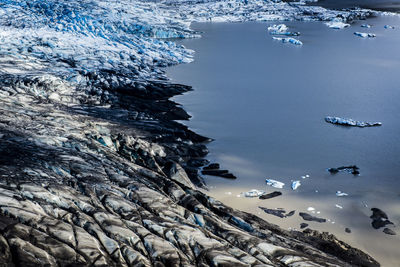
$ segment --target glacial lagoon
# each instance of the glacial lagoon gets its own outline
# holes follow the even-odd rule
[[[290,30],[302,32],[298,38],[304,45],[298,46],[273,40],[266,27],[281,22],[215,23],[192,24],[192,28],[202,33],[202,38],[178,41],[178,43],[196,51],[194,63],[175,66],[167,69],[167,74],[174,82],[192,85],[195,91],[173,98],[189,112],[192,118],[184,123],[196,132],[215,139],[209,146],[210,153],[207,159],[221,164],[221,168],[228,169],[239,178],[234,180],[205,176],[210,195],[235,208],[250,212],[287,229],[300,229],[300,223],[305,221],[297,214],[311,207],[316,208],[313,215],[328,219],[325,223],[307,222],[312,229],[331,232],[344,241],[369,253],[385,266],[398,266],[400,241],[400,153],[400,18],[395,16],[381,16],[363,21],[358,21],[341,30],[330,29],[322,22],[284,22]],[[255,198],[246,198],[240,193],[254,189],[264,190],[268,193],[278,190],[266,185],[265,178],[275,179],[285,183],[281,196],[266,200]],[[370,216],[374,207],[379,208],[386,212],[395,226],[388,226],[398,234],[391,236],[372,228]],[[337,126],[324,121],[325,116],[336,116],[364,121],[380,121],[383,125],[379,127],[363,128]],[[274,209],[283,208],[287,211],[296,210],[296,215],[283,219],[263,212],[259,207]],[[357,176],[344,172],[329,174],[328,168],[356,164],[361,174]],[[359,38],[353,32],[367,32],[376,34],[376,38]],[[293,180],[298,180],[302,183],[295,192],[290,186]],[[336,191],[346,192],[349,196],[337,197]],[[396,29],[384,29],[385,24],[393,25]],[[371,24],[372,28],[361,28],[364,23]],[[351,228],[351,233],[345,232],[345,228]],[[310,177],[302,179],[307,173]]]

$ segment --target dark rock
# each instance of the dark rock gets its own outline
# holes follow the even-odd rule
[[[343,166],[336,168],[329,168],[328,170],[331,174],[335,174],[339,172],[340,171],[342,171],[350,173],[354,175],[358,175],[360,174],[359,169],[356,165],[353,165],[349,166]]]
[[[207,166],[202,169],[204,170],[216,170],[220,169],[220,165],[217,163],[213,163],[211,164],[210,164]]]
[[[300,226],[301,229],[303,229],[309,226],[309,224],[305,223],[301,223]]]
[[[378,229],[384,227],[389,224],[393,224],[388,218],[387,214],[381,210],[377,208],[371,208],[371,211],[374,213],[369,217],[372,219],[372,223],[371,224],[374,229]]]
[[[258,207],[261,209],[266,213],[269,214],[282,218],[284,218],[292,216],[296,213],[295,212],[294,210],[287,213],[286,212],[284,209],[270,209],[263,207]]]
[[[216,176],[224,178],[232,179],[236,179],[236,177],[227,170],[211,170],[203,169],[202,172],[203,175],[209,175]]]
[[[326,219],[313,216],[309,214],[302,212],[299,213],[299,214],[304,220],[309,221],[313,221],[317,222],[322,223],[326,222]]]
[[[345,228],[345,232],[347,233],[351,233],[351,229],[349,228]]]
[[[189,161],[188,159],[187,166],[193,167],[197,167],[196,168],[204,166],[208,164],[209,164],[209,160],[205,159],[190,159]]]
[[[260,196],[259,199],[268,199],[276,197],[281,195],[283,194],[279,191],[274,191],[274,192],[266,194]]]
[[[392,229],[386,228],[385,227],[383,231],[385,234],[392,235],[396,235],[396,231],[395,233]]]

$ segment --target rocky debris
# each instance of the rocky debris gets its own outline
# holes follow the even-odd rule
[[[313,221],[321,223],[325,223],[326,221],[326,219],[317,217],[303,212],[300,212],[299,215],[300,216],[304,219],[303,220],[309,221]]]
[[[396,231],[395,233],[392,229],[386,228],[384,228],[383,233],[390,235],[396,235]]]
[[[309,226],[309,224],[305,223],[301,223],[300,226],[301,229],[303,229]]]
[[[351,233],[351,229],[346,227],[345,230],[346,233]]]
[[[362,253],[360,250],[352,248],[347,244],[339,240],[333,235],[326,232],[321,233],[315,230],[307,228],[302,232],[296,232],[296,237],[301,240],[305,240],[305,238],[309,238],[314,241],[317,247],[322,248],[328,248],[332,251],[336,251],[345,250],[347,255],[343,255],[343,258],[347,259],[352,266],[364,266],[366,267],[379,266],[381,265],[371,257],[367,257],[359,258],[360,252]]]
[[[295,212],[294,210],[287,213],[285,212],[287,211],[281,208],[275,209],[270,209],[263,207],[258,207],[261,209],[266,213],[269,214],[282,218],[284,218],[292,216],[296,213]]]
[[[355,165],[352,165],[348,166],[343,166],[336,168],[329,168],[328,170],[331,174],[335,174],[341,171],[350,173],[354,175],[358,175],[360,174],[359,169],[360,168]]]
[[[259,199],[270,199],[281,195],[283,194],[279,191],[274,191],[274,192],[266,194],[263,194],[259,196]]]
[[[387,214],[381,210],[377,208],[371,208],[372,214],[370,217],[372,220],[371,224],[374,229],[378,229],[384,227],[389,224],[393,224],[388,218]]]
[[[380,126],[383,124],[380,122],[368,122],[356,121],[352,119],[348,119],[344,118],[327,116],[326,118],[325,116],[325,121],[329,123],[336,124],[340,125],[345,126],[362,127],[360,128],[369,127]],[[353,33],[361,37],[376,37],[372,35],[374,34],[358,33]]]

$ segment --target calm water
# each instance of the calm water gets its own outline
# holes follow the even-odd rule
[[[299,228],[300,218],[297,214],[290,218],[282,219],[262,213],[257,207],[294,209],[304,212],[310,205],[321,212],[317,215],[331,220],[327,224],[310,223],[311,228],[333,232],[342,239],[368,252],[387,266],[400,266],[400,232],[397,228],[400,224],[400,25],[400,19],[395,17],[379,17],[366,21],[374,27],[366,29],[360,27],[361,21],[344,30],[333,30],[319,22],[292,22],[286,23],[292,30],[301,32],[302,47],[281,43],[273,40],[265,29],[272,23],[241,23],[235,24],[215,23],[195,24],[192,28],[204,32],[202,39],[185,40],[180,43],[196,51],[195,63],[171,67],[167,71],[174,82],[192,85],[195,91],[175,98],[194,118],[185,123],[199,133],[217,139],[209,145],[210,151],[209,159],[221,164],[239,177],[234,181],[213,177],[205,177],[210,189],[208,193],[231,206],[255,213],[267,220],[288,228]],[[274,188],[267,188],[264,181],[266,177],[279,180],[286,183],[282,196],[271,200],[245,199],[236,196],[242,192],[255,188],[272,192]],[[371,227],[370,210],[374,206],[385,211],[396,225],[397,236],[389,236]],[[325,123],[323,118],[328,115],[346,117],[361,120],[382,122],[384,126],[373,128],[347,128]],[[331,176],[325,168],[354,164],[360,167],[361,176],[357,177],[344,173]],[[377,38],[365,39],[353,35],[354,31],[376,32]],[[289,188],[292,179],[300,180],[303,185],[294,192]],[[350,196],[339,198],[335,195],[337,189],[346,192]],[[385,24],[397,26],[395,30],[383,29]],[[351,235],[344,232],[345,226],[352,229]],[[310,178],[301,180],[300,176],[309,174]],[[343,209],[336,208],[335,204],[342,205]]]

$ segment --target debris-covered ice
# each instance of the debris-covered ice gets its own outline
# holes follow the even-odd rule
[[[330,116],[326,116],[328,117],[325,117],[325,121],[329,123],[341,125],[346,126],[363,127],[367,127],[380,126],[383,124],[380,122],[368,122],[356,121],[352,119],[343,118]]]
[[[282,182],[276,180],[270,179],[266,179],[267,186],[268,185],[269,185],[276,188],[283,188],[285,184]]]
[[[355,165],[352,165],[348,166],[343,166],[336,168],[329,168],[328,170],[331,174],[335,174],[339,172],[347,172],[352,174],[356,176],[359,175],[360,175],[359,169],[360,168]]]
[[[366,37],[372,38],[376,37],[376,34],[370,33],[358,32],[354,32],[354,35],[364,38],[368,38]]]
[[[261,209],[266,213],[269,214],[282,218],[284,218],[292,216],[295,214],[295,210],[289,211],[291,212],[286,213],[286,210],[285,210],[281,208],[275,209],[271,209],[263,207],[258,207]]]

